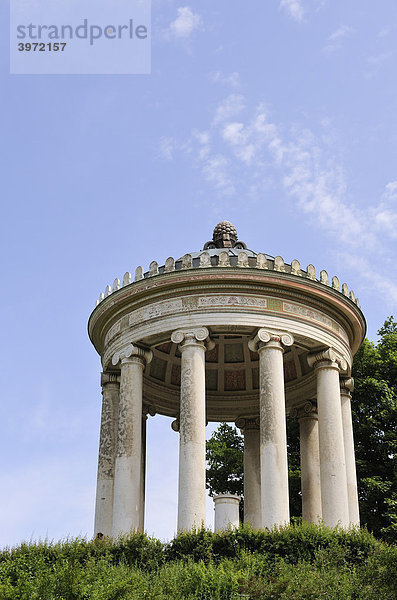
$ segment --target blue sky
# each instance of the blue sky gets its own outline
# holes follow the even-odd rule
[[[230,219],[250,249],[299,260],[304,268],[309,262],[348,283],[357,295],[368,322],[368,337],[373,340],[386,317],[396,313],[397,295],[397,114],[397,5],[395,0],[372,1],[312,0],[189,1],[152,0],[152,75],[31,76],[9,75],[9,3],[1,3],[0,71],[2,216],[1,255],[2,308],[1,381],[2,398],[0,546],[38,537],[61,538],[70,535],[92,535],[100,409],[99,360],[87,337],[86,322],[98,296],[108,283],[139,266],[201,249],[219,220]],[[178,438],[167,419],[156,416],[148,423],[147,530],[161,538],[173,536],[176,520]]]

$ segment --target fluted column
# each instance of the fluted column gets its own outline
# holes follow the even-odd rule
[[[322,518],[327,526],[332,527],[338,526],[349,527],[349,515],[346,476],[346,472],[339,379],[339,370],[346,370],[347,366],[345,359],[341,357],[331,348],[321,352],[309,355],[308,360],[310,365],[314,367],[317,378],[317,399],[319,427],[320,470],[321,484]]]
[[[262,527],[271,528],[284,525],[289,522],[288,466],[287,459],[286,424],[283,360],[283,345],[288,346],[293,344],[293,337],[289,334],[277,334],[260,329],[254,339],[250,340],[249,345],[250,349],[259,352],[260,388],[260,453],[261,477]]]
[[[244,523],[249,523],[253,529],[260,529],[262,526],[261,488],[260,465],[260,418],[251,418],[239,417],[236,421],[236,426],[241,429],[244,437]]]
[[[320,464],[319,446],[318,417],[316,408],[311,402],[307,402],[301,409],[298,409],[297,414],[299,420],[300,436],[301,487],[302,497],[302,517],[303,521],[316,523],[322,518],[321,493]]]
[[[360,523],[356,469],[354,443],[351,408],[351,395],[354,385],[352,378],[341,378],[340,383],[342,417],[344,440],[348,500],[349,508],[349,521],[351,526],[359,526]]]
[[[111,360],[114,365],[121,363],[117,448],[115,466],[113,517],[113,538],[134,530],[139,530],[141,525],[141,497],[142,451],[142,400],[143,372],[146,362],[151,360],[151,352],[130,344],[125,348],[115,354]]]
[[[118,407],[119,391],[119,378],[117,374],[110,372],[101,373],[102,399],[102,409],[99,448],[97,482],[95,516],[94,529],[94,535],[101,533],[106,536],[112,536],[114,474],[117,434]]]
[[[188,530],[205,526],[206,501],[205,490],[205,433],[206,419],[205,396],[205,359],[206,343],[209,333],[207,328],[202,327],[197,329],[185,330],[179,330],[172,333],[171,340],[178,345],[181,355],[181,380],[179,426],[180,438],[178,504],[178,530]]]

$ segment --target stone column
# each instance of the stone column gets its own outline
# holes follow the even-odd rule
[[[298,412],[299,425],[300,429],[300,451],[301,473],[302,511],[302,517],[303,521],[317,523],[322,517],[321,492],[320,467],[319,444],[318,421],[318,416],[316,408],[311,402],[307,402]]]
[[[322,509],[322,518],[329,527],[341,526],[348,527],[349,521],[345,458],[339,378],[340,369],[344,371],[348,367],[345,359],[337,355],[335,351],[331,348],[324,351],[309,355],[308,359],[309,365],[314,366],[317,377],[317,397],[319,428],[320,469]]]
[[[179,424],[180,438],[178,504],[178,522],[177,527],[179,531],[188,530],[205,526],[206,501],[205,488],[205,476],[206,472],[205,457],[205,434],[206,418],[205,395],[205,361],[206,341],[209,335],[208,329],[204,327],[190,330],[179,330],[172,333],[171,340],[179,345],[179,349],[181,353],[181,379]]]
[[[141,466],[140,489],[140,510],[139,527],[139,531],[144,531],[145,510],[146,476],[146,441],[147,419],[147,414],[145,410],[142,415],[141,447]]]
[[[239,417],[236,421],[236,426],[241,429],[244,436],[244,523],[249,523],[253,529],[260,529],[262,526],[262,521],[260,464],[260,418],[249,418]]]
[[[353,391],[354,383],[352,378],[341,378],[340,382],[341,402],[343,430],[346,468],[347,487],[349,510],[349,521],[351,526],[358,526],[360,525],[357,483],[355,457],[351,407],[351,392]]]
[[[146,363],[150,361],[152,356],[151,352],[130,344],[112,357],[112,363],[116,365],[121,362],[120,390],[119,401],[117,451],[116,453],[115,470],[113,514],[113,537],[128,533],[132,530],[139,530],[141,525],[141,484],[142,462],[142,401],[143,371]]]
[[[120,384],[118,374],[110,372],[105,372],[101,374],[102,397],[102,408],[99,449],[96,500],[94,530],[95,537],[99,532],[106,536],[112,536],[113,505],[114,471],[116,450],[119,388]]]
[[[288,469],[287,458],[286,427],[283,360],[283,345],[288,346],[293,344],[293,337],[289,334],[276,334],[259,328],[258,334],[249,343],[250,349],[259,352],[260,388],[260,452],[261,476],[262,527],[270,528],[286,525],[289,521]]]

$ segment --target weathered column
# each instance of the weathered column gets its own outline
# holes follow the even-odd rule
[[[118,374],[110,372],[105,372],[101,374],[102,397],[102,409],[99,448],[96,500],[94,530],[94,535],[101,533],[106,536],[112,536],[113,504],[114,472],[116,451],[118,410],[119,388],[120,384]]]
[[[250,349],[259,352],[260,388],[260,452],[261,476],[262,527],[271,528],[287,524],[289,520],[288,469],[287,458],[286,425],[283,361],[283,345],[288,346],[293,344],[293,337],[289,334],[276,334],[260,328],[254,339],[250,340],[249,345]]]
[[[255,418],[249,418],[239,417],[236,421],[236,426],[241,429],[244,436],[244,523],[249,523],[253,529],[260,529],[262,526],[261,488],[260,467],[260,421],[259,417]]]
[[[112,363],[116,365],[121,362],[120,390],[119,401],[117,450],[116,454],[115,469],[113,515],[113,538],[134,530],[139,530],[141,525],[141,491],[142,457],[142,400],[143,372],[146,362],[151,361],[151,352],[130,344],[112,357]]]
[[[341,378],[340,382],[341,402],[344,443],[346,468],[347,488],[349,511],[349,521],[351,526],[359,526],[360,523],[356,469],[353,430],[352,424],[351,403],[351,392],[353,391],[354,383],[352,378]]]
[[[345,458],[339,378],[340,369],[344,371],[347,367],[346,360],[337,355],[332,348],[321,352],[309,355],[308,359],[309,365],[314,366],[317,377],[317,399],[319,426],[320,470],[321,484],[322,518],[327,526],[332,527],[338,526],[348,527],[349,521]]]
[[[171,340],[178,345],[181,355],[181,380],[179,426],[180,436],[178,501],[178,530],[188,530],[205,526],[206,501],[205,488],[205,433],[206,419],[205,396],[205,361],[206,341],[209,335],[208,329],[204,327],[190,330],[179,330],[172,333]]]
[[[302,511],[302,517],[303,521],[317,523],[322,518],[321,491],[320,468],[319,444],[318,421],[318,416],[316,408],[311,402],[307,402],[302,408],[298,410],[298,415],[300,431],[300,451],[301,473]]]

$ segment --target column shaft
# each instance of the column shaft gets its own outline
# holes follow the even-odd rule
[[[139,530],[143,532],[144,531],[145,517],[145,508],[146,486],[146,441],[147,419],[147,415],[143,415],[142,420],[142,431],[141,435],[142,439],[141,466],[141,477],[140,488],[141,492],[140,505],[140,511]]]
[[[205,492],[205,429],[206,423],[205,400],[205,346],[203,342],[209,334],[207,328],[203,328],[189,332],[174,332],[171,339],[180,344],[179,348],[181,352],[181,381],[179,426],[180,434],[179,469],[178,504],[178,530],[188,530],[205,526],[206,499]]]
[[[339,380],[339,369],[335,362],[325,361],[319,363],[316,368],[317,376],[317,398],[319,426],[320,469],[321,479],[322,517],[328,527],[334,527],[339,524],[343,527],[347,527],[349,523],[345,458]]]
[[[283,353],[281,343],[273,340],[259,348],[260,372],[260,444],[261,480],[262,526],[270,529],[276,526],[281,526],[289,522],[288,468],[287,459],[286,426],[283,363]]]
[[[349,521],[351,526],[359,526],[360,522],[356,470],[354,444],[351,408],[351,400],[349,390],[341,387],[341,403],[343,430],[345,457],[348,501],[349,509]]]
[[[141,444],[142,428],[142,392],[144,360],[138,356],[132,356],[127,358],[123,358],[121,362],[121,372],[119,408],[117,451],[115,469],[113,528],[113,537],[139,529],[141,518],[141,474],[142,452]]]
[[[94,530],[94,535],[101,533],[106,536],[112,536],[113,506],[114,484],[114,474],[117,436],[117,421],[119,390],[119,383],[115,374],[102,374],[102,406],[98,466],[96,500]]]
[[[262,524],[261,489],[260,466],[260,434],[259,427],[255,428],[246,427],[244,430],[244,523],[248,523],[255,529],[261,528]]]
[[[299,418],[300,435],[301,484],[302,498],[302,520],[308,522],[318,522],[322,517],[321,494],[320,468],[319,445],[318,422],[317,415],[313,414]]]

